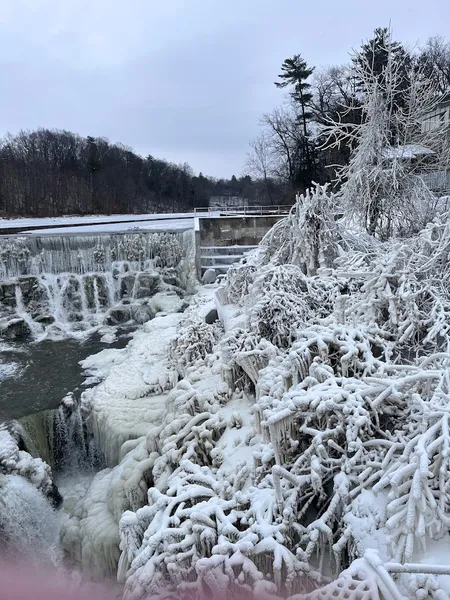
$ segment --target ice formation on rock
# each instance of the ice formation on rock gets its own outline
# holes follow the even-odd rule
[[[89,413],[88,425],[98,446],[102,452],[108,466],[113,467],[119,463],[122,445],[126,442],[146,435],[151,424],[158,420],[164,411],[165,401],[165,392],[175,385],[177,376],[168,360],[168,347],[171,341],[176,335],[176,328],[182,317],[182,313],[173,313],[165,315],[158,316],[144,325],[135,335],[125,350],[104,350],[97,356],[91,357],[82,363],[83,368],[90,374],[105,378],[98,386],[82,392],[82,404]]]
[[[39,458],[34,458],[25,450],[20,448],[23,446],[22,433],[17,424],[12,423],[8,429],[5,425],[0,425],[0,544],[2,558],[16,561],[25,560],[32,562],[47,562],[55,564],[59,560],[58,547],[58,540],[60,521],[55,509],[61,503],[61,498],[53,482],[50,467]]]
[[[206,284],[210,284],[215,283],[215,282],[217,278],[217,274],[215,270],[211,268],[208,268],[204,273],[202,277],[202,282]]]
[[[11,432],[6,425],[0,425],[0,472],[4,475],[15,475],[24,477],[34,486],[45,495],[51,495],[53,484],[50,467],[40,458],[33,458],[27,451],[20,449],[21,441],[21,433],[19,428],[14,424]]]
[[[104,350],[81,363],[87,374],[102,380],[98,385],[83,392],[81,398],[81,408],[87,416],[86,426],[108,467],[96,475],[86,495],[77,505],[69,521],[62,527],[62,539],[63,547],[72,562],[80,566],[93,577],[100,578],[116,574],[119,556],[119,521],[125,510],[137,510],[146,503],[148,489],[152,479],[151,473],[158,455],[152,447],[152,434],[161,428],[168,391],[176,385],[178,378],[169,357],[169,346],[177,334],[177,326],[184,316],[179,312],[170,312],[182,308],[179,298],[168,293],[158,295],[157,302],[160,313],[135,333],[127,348],[120,350]]]

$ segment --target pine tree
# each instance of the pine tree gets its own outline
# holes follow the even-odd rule
[[[282,65],[281,70],[284,72],[278,76],[284,81],[274,83],[277,87],[282,88],[289,86],[293,86],[294,90],[291,92],[291,96],[296,104],[300,106],[301,113],[300,114],[303,126],[303,133],[307,138],[307,121],[312,117],[312,113],[308,109],[313,96],[310,91],[311,86],[307,81],[314,71],[314,67],[310,69],[304,59],[299,55],[294,56],[285,60]]]
[[[284,61],[281,68],[282,72],[279,76],[280,82],[275,82],[275,85],[280,88],[291,86],[293,89],[290,94],[293,100],[295,106],[299,111],[297,119],[302,131],[298,141],[296,152],[297,162],[298,166],[296,179],[295,183],[302,184],[305,189],[310,187],[317,172],[317,154],[308,131],[308,123],[313,116],[310,110],[310,104],[312,99],[311,86],[307,81],[314,71],[314,67],[309,67],[304,59],[298,54]]]
[[[352,59],[357,72],[365,72],[375,78],[378,82],[381,88],[389,88],[389,83],[386,78],[393,68],[397,75],[393,92],[393,110],[397,110],[405,107],[405,97],[410,86],[411,76],[411,71],[413,63],[412,57],[402,44],[393,40],[391,31],[387,28],[377,28],[374,32],[374,37],[370,40],[363,44],[360,50]],[[365,84],[367,78],[357,76],[357,86],[361,92],[366,93],[367,91]],[[389,64],[394,62],[394,66]]]

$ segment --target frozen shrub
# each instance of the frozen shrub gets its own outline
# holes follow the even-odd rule
[[[172,341],[170,351],[170,358],[175,367],[180,374],[184,375],[186,368],[193,365],[199,360],[203,359],[213,351],[213,347],[217,342],[220,330],[220,326],[216,324],[207,324],[203,318],[192,315],[181,327],[176,338]]]
[[[241,304],[243,300],[247,295],[256,273],[256,269],[254,265],[244,264],[240,263],[233,266],[228,270],[226,281],[224,288],[226,293],[228,303]]]
[[[295,340],[298,328],[305,327],[309,321],[316,319],[331,310],[331,300],[325,286],[320,286],[320,282],[305,276],[298,267],[292,265],[264,266],[251,287],[247,302],[249,310],[251,328],[264,338],[281,348],[286,348]]]

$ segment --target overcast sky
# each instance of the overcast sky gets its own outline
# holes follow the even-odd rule
[[[298,52],[312,65],[340,64],[347,61],[349,51],[371,35],[375,27],[392,24],[395,38],[412,45],[432,35],[447,35],[450,21],[450,0],[203,0],[0,0],[0,134],[39,127],[65,128],[83,135],[103,136],[130,146],[143,155],[150,154],[176,162],[189,162],[195,171],[219,177],[241,174],[249,140],[257,135],[260,115],[282,102],[284,92],[273,85],[284,59]]]

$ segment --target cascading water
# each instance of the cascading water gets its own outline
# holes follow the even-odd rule
[[[60,528],[68,517],[60,507],[63,499],[54,483],[61,485],[69,505],[64,507],[71,510],[84,493],[96,472],[105,466],[102,456],[97,450],[92,436],[88,430],[80,401],[71,393],[62,399],[58,409],[44,411],[0,426],[0,561],[21,561],[42,565],[46,563],[59,567],[64,563],[59,537]]]
[[[193,231],[180,232],[107,234],[103,235],[67,235],[40,237],[0,238],[0,335],[12,339],[23,336],[41,338],[48,334],[88,332],[103,324],[115,325],[132,320],[142,322],[151,318],[152,314],[145,301],[159,291],[172,289],[181,294],[190,287],[193,271]]]
[[[61,523],[61,515],[56,512],[42,493],[30,481],[19,475],[6,475],[0,474],[0,537],[2,544],[2,558],[15,562],[22,561],[41,564],[46,563],[55,564],[59,563],[59,531]]]
[[[50,468],[40,457],[32,456],[27,450],[22,428],[18,422],[11,422],[7,425],[0,425],[0,560],[15,561],[24,560],[37,563],[57,563],[59,549],[58,534],[61,523],[61,515],[57,510],[63,500],[53,482]]]
[[[76,274],[102,272],[108,271],[114,262],[129,262],[135,269],[140,270],[157,262],[156,266],[176,267],[182,259],[185,245],[186,232],[129,232],[92,235],[63,235],[16,237],[0,237],[0,279],[6,279],[23,275],[38,275],[44,273],[72,273]]]
[[[80,402],[73,394],[69,393],[61,401],[60,406],[56,409],[44,411],[25,417],[20,420],[22,439],[27,450],[32,456],[40,457],[48,463],[54,473],[96,470],[104,467],[104,462],[94,443],[92,436],[87,430],[85,421]]]

